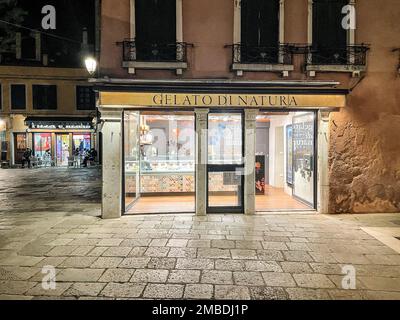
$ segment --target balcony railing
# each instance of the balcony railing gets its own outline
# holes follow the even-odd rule
[[[233,63],[248,64],[279,64],[292,65],[292,57],[291,46],[286,44],[282,44],[275,46],[268,47],[266,46],[253,46],[242,44],[232,44],[232,49]]]
[[[191,45],[184,42],[168,43],[138,43],[134,40],[127,39],[122,42],[123,50],[123,61],[128,62],[187,62],[187,47]]]
[[[305,57],[306,65],[333,65],[352,66],[356,66],[365,67],[366,63],[367,51],[369,50],[369,46],[363,44],[361,45],[351,45],[343,47],[326,47],[310,46],[306,52]]]

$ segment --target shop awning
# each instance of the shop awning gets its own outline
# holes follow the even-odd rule
[[[25,120],[25,124],[31,129],[93,129],[94,125],[93,124],[93,117],[55,117],[33,116],[28,116]]]

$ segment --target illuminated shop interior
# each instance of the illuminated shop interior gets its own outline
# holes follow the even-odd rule
[[[193,112],[127,111],[124,113],[125,201],[125,211],[129,214],[195,212],[195,136],[195,117]],[[263,112],[258,115],[256,123],[255,187],[257,212],[295,210],[309,210],[315,208],[315,158],[314,154],[315,140],[315,116],[313,112]],[[243,190],[244,182],[247,177],[244,171],[244,144],[243,113],[234,111],[225,113],[211,111],[208,115],[207,177],[206,204],[208,213],[229,212],[243,212],[244,194]]]
[[[195,145],[194,116],[193,112],[166,113],[160,112],[133,112],[125,112],[124,118],[125,190],[125,206],[127,213],[154,213],[177,212],[195,212]]]
[[[257,116],[256,129],[256,211],[297,210],[314,209],[315,203],[315,114],[311,112],[277,112],[273,113],[261,113]]]

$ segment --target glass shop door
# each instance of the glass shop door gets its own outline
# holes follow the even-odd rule
[[[125,212],[140,198],[140,148],[141,150],[140,141],[140,112],[124,112],[124,160],[125,168],[124,166],[125,182],[124,187],[125,199]]]
[[[244,177],[243,172],[244,168],[243,153],[243,120],[242,113],[238,112],[234,113],[216,113],[211,112],[208,117],[208,151],[207,174],[207,213],[243,213],[243,195]]]
[[[68,166],[69,162],[70,154],[70,141],[69,134],[57,134],[56,137],[56,152],[57,166]]]

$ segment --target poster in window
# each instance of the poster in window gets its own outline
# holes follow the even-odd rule
[[[288,185],[291,186],[293,185],[293,129],[292,125],[288,125],[287,127],[286,125],[286,139],[287,143],[286,148],[287,148],[286,153],[286,162],[287,166],[286,173],[286,180]]]
[[[256,155],[255,174],[256,179],[255,184],[256,190],[256,194],[260,194],[264,195],[265,193],[265,155]]]
[[[293,195],[311,205],[314,203],[314,113],[305,113],[304,115],[293,117]]]

